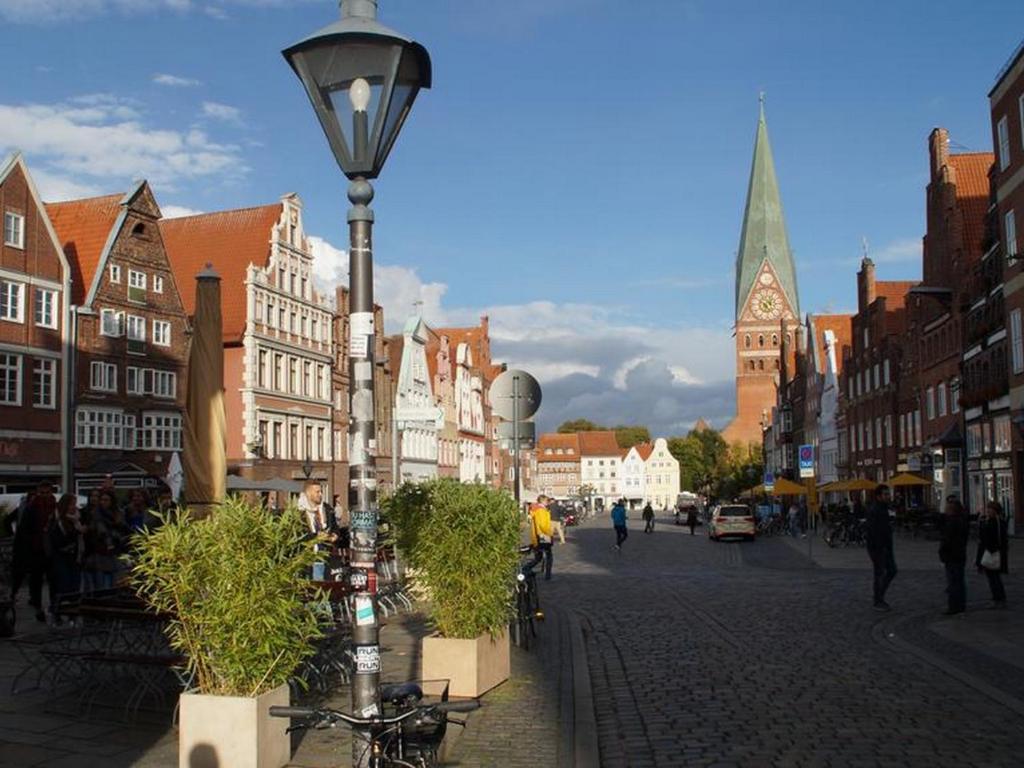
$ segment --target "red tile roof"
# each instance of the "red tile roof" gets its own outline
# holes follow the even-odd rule
[[[84,304],[87,294],[91,287],[104,249],[122,209],[123,193],[58,203],[47,203],[45,207],[69,262],[72,280],[72,303],[79,305]]]
[[[639,454],[641,459],[646,462],[653,452],[654,447],[652,443],[641,443],[634,446]]]
[[[539,436],[537,448],[537,459],[538,463],[549,462],[561,462],[578,460],[580,455],[579,438],[577,434],[546,433]],[[563,454],[553,453],[549,455],[545,454],[547,449],[554,451],[562,448]],[[566,454],[565,450],[571,450],[572,454]]]
[[[817,372],[823,374],[825,370],[825,365],[823,357],[824,347],[824,335],[827,330],[832,331],[835,337],[835,353],[837,369],[836,374],[841,374],[843,365],[843,347],[852,347],[852,314],[820,314],[811,316],[816,337],[813,341],[814,349],[814,356]]]
[[[173,219],[160,220],[160,228],[168,256],[187,313],[193,314],[195,309],[195,277],[209,262],[221,277],[222,295],[223,338],[227,342],[241,341],[247,318],[246,293],[244,286],[248,266],[265,267],[269,259],[272,230],[282,215],[282,203],[268,205]]]
[[[580,453],[585,456],[618,456],[621,452],[614,431],[592,431],[577,433]]]
[[[962,214],[964,229],[964,248],[971,262],[977,261],[983,254],[983,245],[985,226],[985,217],[989,207],[990,191],[989,173],[994,161],[994,154],[989,152],[950,155],[949,160],[950,164],[955,171],[957,202]]]

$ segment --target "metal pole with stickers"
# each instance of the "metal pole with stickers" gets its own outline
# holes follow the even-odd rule
[[[303,85],[340,168],[349,180],[350,298],[347,348],[351,387],[349,438],[349,467],[350,551],[355,672],[352,688],[353,713],[366,718],[379,713],[380,656],[376,596],[377,493],[374,370],[375,333],[384,331],[374,327],[372,260],[373,188],[369,182],[379,175],[420,89],[431,87],[431,61],[425,48],[407,37],[377,22],[377,0],[341,0],[341,18],[282,52]],[[353,765],[365,768],[372,760],[369,732],[353,731]]]

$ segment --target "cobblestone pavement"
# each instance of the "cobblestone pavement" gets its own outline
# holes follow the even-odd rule
[[[951,619],[942,618],[944,580],[932,541],[897,541],[897,561],[904,566],[890,590],[891,614],[877,614],[870,605],[870,567],[864,550],[829,550],[815,541],[815,564],[806,557],[806,540],[763,539],[752,543],[714,543],[660,520],[654,535],[633,530],[620,555],[614,551],[611,528],[603,518],[570,530],[570,544],[556,549],[555,580],[546,586],[546,598],[576,612],[584,627],[597,717],[601,763],[605,766],[906,766],[1007,767],[1024,765],[1024,684],[1023,616],[1016,611],[976,611]],[[968,598],[978,604],[988,595],[982,578],[970,577]],[[1008,583],[1011,602],[1024,591],[1024,581],[1013,575]]]

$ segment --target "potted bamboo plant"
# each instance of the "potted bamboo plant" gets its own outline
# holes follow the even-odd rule
[[[165,518],[160,526],[141,533],[133,540],[138,554],[132,577],[137,590],[153,609],[170,616],[167,631],[171,646],[185,657],[193,689],[180,697],[179,766],[253,766],[257,768],[280,768],[290,760],[290,741],[286,731],[287,721],[268,717],[269,705],[289,705],[288,679],[303,659],[312,653],[312,641],[321,634],[314,606],[303,598],[303,580],[316,555],[304,537],[304,525],[294,509],[279,515],[237,498],[229,498],[214,514],[197,520],[184,509]]]
[[[515,501],[506,493],[481,484],[463,484],[451,479],[437,479],[420,486],[403,486],[386,503],[386,512],[395,528],[396,542],[405,557],[411,577],[430,597],[430,613],[435,633],[422,641],[422,672],[424,679],[449,679],[449,691],[456,696],[478,696],[507,679],[510,672],[508,625],[511,618],[518,560],[519,522]]]

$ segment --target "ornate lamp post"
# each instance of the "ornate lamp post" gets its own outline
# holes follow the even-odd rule
[[[340,0],[342,18],[282,52],[302,82],[340,168],[349,180],[350,292],[348,353],[351,390],[349,441],[352,582],[355,622],[353,633],[356,668],[352,691],[353,712],[367,717],[379,711],[380,663],[376,597],[370,591],[377,582],[374,575],[378,518],[375,455],[377,451],[374,418],[374,348],[375,330],[372,273],[372,212],[369,207],[374,193],[369,180],[377,178],[420,89],[431,86],[431,64],[427,49],[376,21],[377,0]],[[367,734],[353,734],[353,765],[366,766],[370,759]]]

